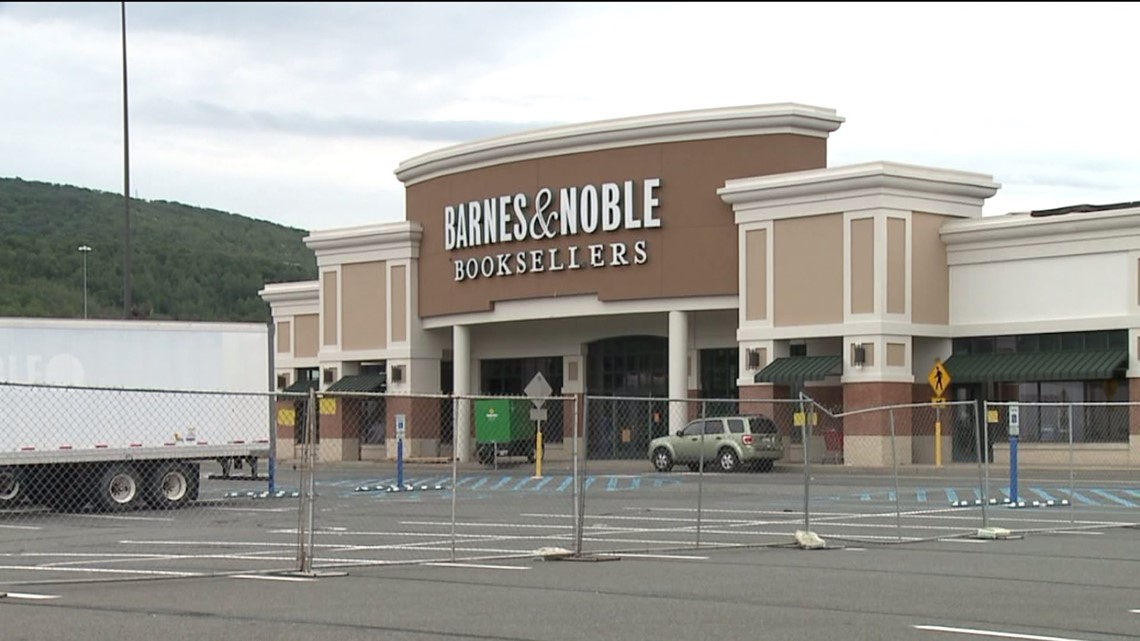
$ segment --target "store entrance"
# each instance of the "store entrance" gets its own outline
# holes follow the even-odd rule
[[[650,439],[665,434],[668,428],[668,404],[664,399],[668,397],[668,338],[642,335],[607,338],[587,345],[587,393],[589,397],[587,423],[587,450],[590,457],[632,459],[646,457]]]

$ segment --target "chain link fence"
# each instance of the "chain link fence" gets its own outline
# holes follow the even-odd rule
[[[400,395],[371,391],[312,391],[306,394],[229,394],[3,384],[0,391],[5,420],[0,469],[0,556],[29,576],[57,580],[61,575],[178,576],[251,572],[320,572],[356,566],[433,563],[481,563],[529,557],[660,554],[675,550],[758,546],[886,544],[1135,524],[1140,493],[1129,465],[1129,417],[1140,408],[1129,404],[926,403],[842,410],[810,399],[674,399],[637,397]]]
[[[267,541],[231,534],[227,527],[247,521],[256,513],[245,510],[247,494],[269,495],[271,469],[273,395],[83,387],[2,383],[0,387],[3,427],[0,431],[0,554],[42,567],[33,573],[43,579],[90,575],[92,559],[102,559],[101,574],[112,576],[196,576],[207,573],[290,567],[294,543],[283,538]],[[281,518],[294,511],[295,500],[282,512],[259,512],[255,517],[267,533],[286,523]]]
[[[1129,403],[1099,402],[1068,403],[1062,402],[988,402],[984,404],[985,428],[988,436],[990,464],[986,490],[992,502],[1008,510],[1017,510],[1018,522],[1029,524],[1022,529],[1045,531],[1064,529],[1096,528],[1132,517],[1140,498],[1131,457],[1129,425],[1132,413],[1140,411],[1140,406]],[[1032,517],[1046,512],[1061,523],[1033,524]]]

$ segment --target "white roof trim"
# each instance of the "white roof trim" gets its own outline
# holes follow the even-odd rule
[[[861,164],[785,173],[727,181],[717,192],[725,202],[734,205],[785,205],[824,200],[830,201],[866,195],[870,192],[891,192],[897,195],[920,195],[980,206],[985,199],[994,195],[1001,186],[989,175],[882,161]]]
[[[1008,214],[971,220],[949,221],[941,228],[942,241],[948,246],[991,241],[1003,241],[1057,236],[1071,241],[1073,234],[1083,232],[1116,232],[1125,231],[1140,232],[1140,207],[1131,208],[1093,212],[1076,212],[1068,214],[1034,217],[1027,213]]]
[[[267,284],[258,293],[261,298],[272,305],[291,302],[305,302],[316,301],[319,296],[319,281],[303,281]]]
[[[677,141],[784,133],[826,138],[829,133],[837,130],[844,120],[832,109],[793,103],[771,104],[696,110],[624,118],[546,128],[447,147],[414,157],[401,163],[394,172],[399,180],[410,185],[441,176],[515,161],[605,149]]]

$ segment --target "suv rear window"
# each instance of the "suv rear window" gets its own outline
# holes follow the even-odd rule
[[[774,434],[778,433],[778,429],[774,421],[767,417],[759,416],[761,417],[749,417],[749,428],[752,434]]]

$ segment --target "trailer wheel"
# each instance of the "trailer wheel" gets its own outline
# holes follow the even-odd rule
[[[198,497],[199,473],[197,465],[174,462],[167,462],[159,465],[152,471],[148,483],[148,502],[154,509],[173,509],[182,507]]]
[[[14,468],[0,468],[0,509],[15,506],[21,499],[24,492],[24,488],[22,484],[19,471]]]
[[[139,505],[143,483],[137,471],[129,465],[117,464],[107,468],[101,477],[95,499],[100,508],[107,511],[122,511],[134,509]]]

